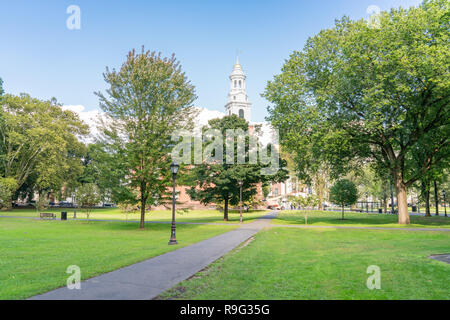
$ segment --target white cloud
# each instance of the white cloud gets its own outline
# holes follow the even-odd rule
[[[85,123],[90,126],[90,137],[84,142],[93,142],[94,138],[98,136],[99,132],[97,128],[99,121],[104,113],[98,110],[94,110],[86,111],[86,108],[82,105],[66,105],[62,106],[62,110],[69,110],[74,112],[78,114],[81,120]],[[217,118],[221,118],[225,116],[225,113],[219,111],[206,109],[207,108],[197,108],[199,112],[195,120],[195,127],[194,132],[199,133],[202,127],[208,124],[209,120]],[[261,131],[260,141],[265,145],[270,142],[275,143],[277,142],[274,135],[273,128],[268,123],[264,122],[258,123],[251,123],[254,125],[261,125]]]
[[[221,118],[225,116],[225,113],[218,111],[213,110],[209,110],[205,108],[195,108],[199,110],[199,113],[195,121],[195,126],[200,128],[208,124],[208,121],[217,118]]]
[[[90,143],[98,134],[97,126],[99,122],[99,119],[103,113],[98,110],[95,110],[85,111],[85,107],[82,105],[65,105],[61,107],[64,110],[69,110],[74,112],[78,114],[81,120],[85,123],[90,127],[90,137],[87,139]]]

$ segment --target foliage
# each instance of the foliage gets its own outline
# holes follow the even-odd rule
[[[16,183],[13,193],[26,184],[34,191],[41,192],[55,190],[60,190],[65,183],[81,172],[81,158],[84,153],[84,144],[77,139],[88,134],[88,128],[78,117],[74,112],[62,110],[59,104],[53,99],[49,101],[44,101],[36,99],[24,94],[17,96],[6,94],[0,98],[1,109],[0,114],[0,171],[2,177],[15,179]]]
[[[313,208],[319,206],[320,202],[318,197],[312,194],[308,194],[307,196],[291,196],[288,198],[292,205],[297,208]]]
[[[101,196],[99,188],[94,183],[88,183],[81,186],[77,189],[76,196],[77,202],[80,207],[85,209],[88,221],[89,220],[89,216],[92,209],[95,206],[101,201]]]
[[[399,207],[399,224],[409,224],[409,217],[407,208],[406,189],[433,167],[449,160],[450,106],[449,102],[450,82],[450,44],[448,31],[449,1],[431,0],[416,8],[396,9],[381,13],[379,17],[379,27],[374,27],[361,20],[352,22],[348,17],[337,21],[334,28],[322,31],[308,41],[302,52],[294,52],[283,67],[281,74],[268,84],[265,95],[275,106],[269,109],[271,122],[278,128],[285,145],[296,151],[296,155],[305,161],[302,166],[313,166],[315,158],[332,165],[333,173],[345,172],[351,164],[356,165],[370,161],[390,172],[394,178]],[[424,161],[418,166],[409,166],[407,160],[419,145],[426,156]]]
[[[145,212],[146,207],[162,204],[169,200],[167,189],[171,182],[170,155],[172,145],[171,135],[175,129],[189,128],[192,124],[192,119],[195,113],[191,103],[195,100],[194,88],[187,79],[175,57],[167,58],[162,58],[160,54],[143,50],[139,55],[133,50],[129,53],[126,61],[121,67],[119,71],[107,69],[103,76],[108,86],[105,94],[98,92],[100,104],[107,117],[102,126],[103,136],[104,158],[108,164],[107,171],[114,171],[113,177],[117,187],[113,191],[120,201],[140,202],[141,214],[140,228],[144,227]],[[133,190],[139,190],[136,198]]]
[[[17,189],[17,183],[15,179],[13,178],[6,178],[0,177],[0,209],[9,208],[11,207],[11,201],[13,192]]]
[[[342,208],[342,219],[344,219],[344,207],[352,205],[356,203],[358,199],[358,190],[353,182],[345,179],[343,179],[338,181],[331,187],[329,196],[332,203],[339,204]]]
[[[209,163],[205,162],[194,166],[191,171],[190,175],[195,184],[187,192],[193,200],[197,200],[205,204],[214,203],[223,203],[224,221],[228,221],[228,210],[229,204],[234,205],[239,204],[240,192],[238,181],[243,181],[242,192],[243,201],[249,201],[257,192],[257,184],[272,181],[283,181],[287,179],[287,171],[283,168],[284,161],[280,160],[281,167],[274,175],[264,175],[261,171],[264,166],[259,160],[256,164],[249,164],[249,137],[247,136],[245,140],[245,164],[238,164],[236,155],[238,147],[237,142],[233,142],[233,151],[235,155],[233,164],[228,164],[227,161],[219,161],[222,163]],[[220,119],[214,119],[209,121],[209,127],[202,128],[204,132],[208,129],[215,129],[220,131],[225,138],[227,129],[232,129],[236,130],[241,129],[244,133],[248,132],[248,124],[244,119],[240,118],[235,115],[231,115]],[[225,155],[227,147],[226,139],[224,139],[222,147]],[[212,142],[205,141],[203,151]],[[273,148],[271,152],[276,152]]]

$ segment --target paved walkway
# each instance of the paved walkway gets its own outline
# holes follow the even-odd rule
[[[127,300],[131,299],[148,300],[154,298],[166,290],[171,288],[178,283],[192,276],[248,239],[262,229],[270,225],[270,220],[274,218],[278,212],[273,212],[268,215],[248,224],[244,224],[240,228],[180,249],[110,272],[87,280],[81,283],[81,290],[74,289],[70,290],[64,287],[33,297],[32,300],[102,300],[106,299],[119,300]]]
[[[444,231],[449,232],[450,228],[414,228],[392,227],[377,227],[355,226],[331,226],[297,225],[284,225],[273,224],[268,227],[274,228],[273,227],[296,228],[324,228],[347,229],[356,229],[379,230],[385,230],[406,231]]]

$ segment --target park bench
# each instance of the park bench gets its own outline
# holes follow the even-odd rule
[[[43,219],[56,219],[56,214],[52,213],[48,213],[42,212],[40,214],[40,218]]]

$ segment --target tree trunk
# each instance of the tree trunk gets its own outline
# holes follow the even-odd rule
[[[342,206],[342,220],[344,220],[344,206]]]
[[[141,198],[141,208],[140,225],[140,229],[144,229],[145,225],[145,203]]]
[[[228,221],[228,201],[229,201],[228,197],[225,197],[224,210],[224,221]]]
[[[403,181],[401,172],[397,170],[394,174],[395,185],[397,194],[398,217],[398,223],[401,224],[410,224],[410,219],[408,210],[407,199],[407,192],[406,187]]]
[[[384,191],[383,198],[383,203],[384,209],[384,213],[387,214],[388,206],[387,200],[387,196],[385,192]]]
[[[434,185],[435,201],[435,205],[436,211],[435,215],[438,216],[439,216],[439,197],[437,183],[438,182],[434,181]]]
[[[425,203],[425,216],[427,217],[431,217],[430,208],[430,192],[429,183],[424,181],[422,181],[421,186],[422,196],[424,197]]]
[[[146,202],[147,198],[145,196],[145,184],[143,183],[141,183],[141,197],[140,201],[141,207],[140,225],[140,229],[144,229],[145,225],[145,214]]]

